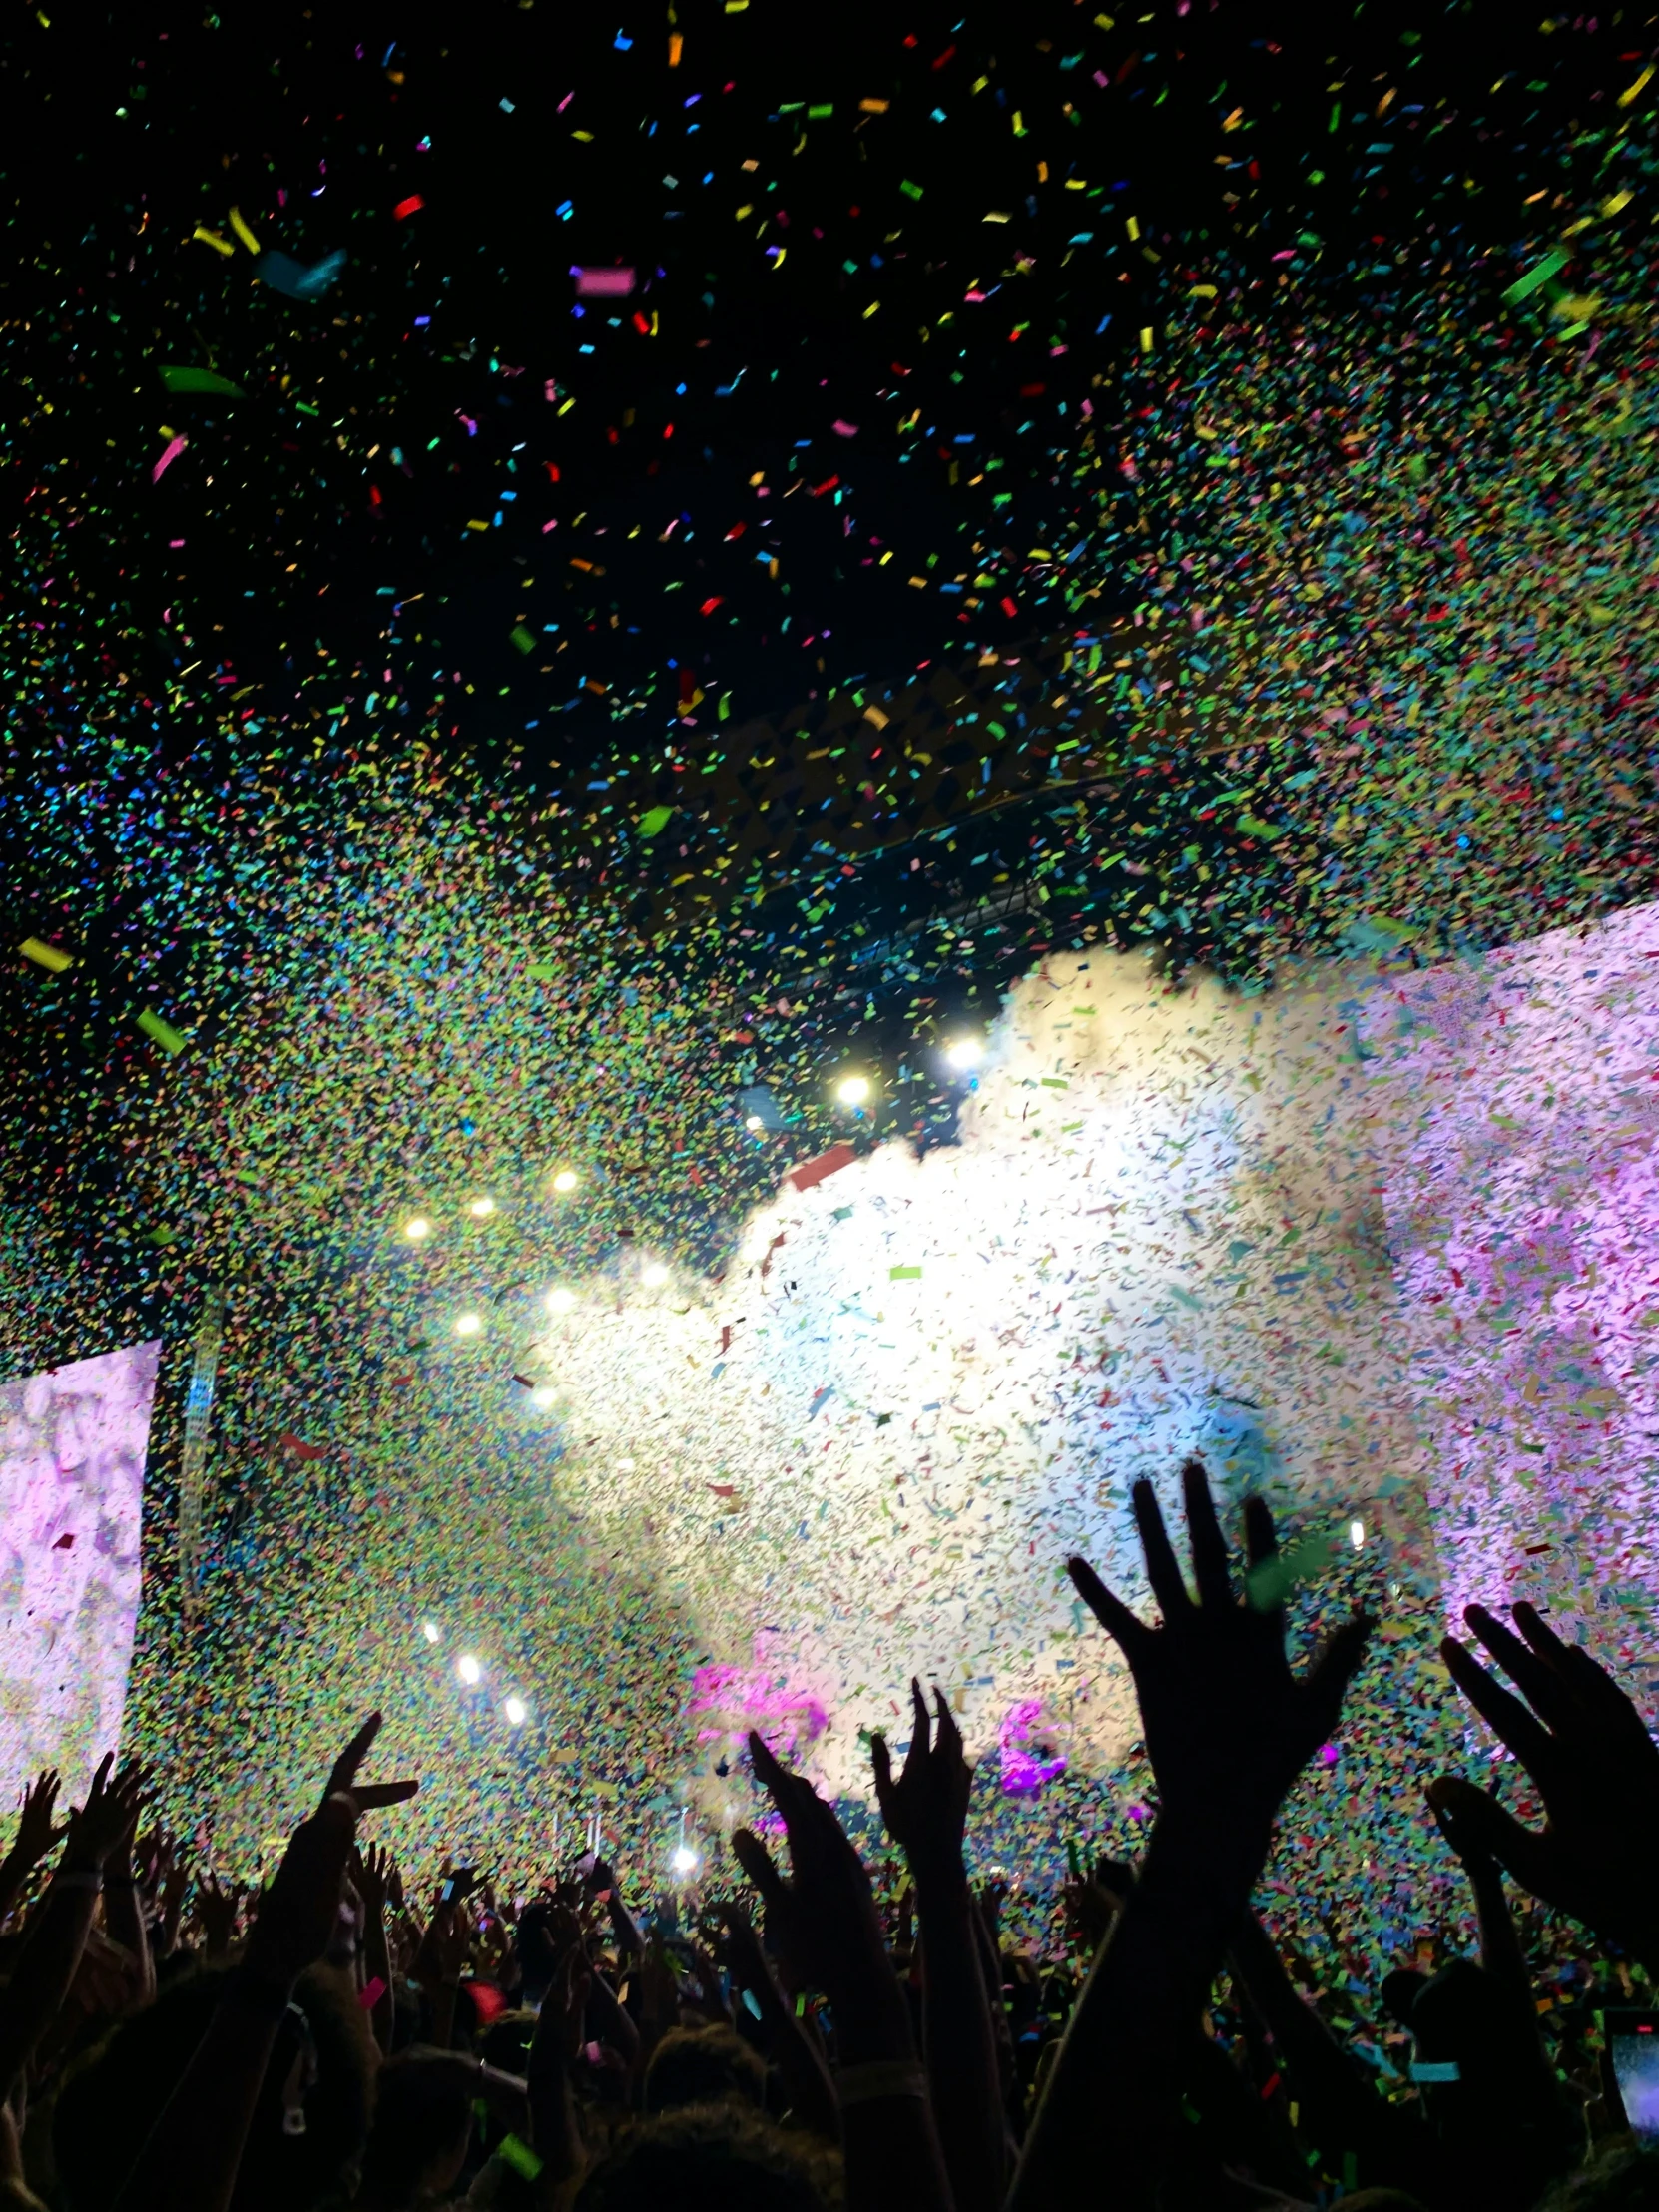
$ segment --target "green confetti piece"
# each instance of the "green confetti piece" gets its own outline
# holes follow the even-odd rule
[[[897,1265],[889,1268],[889,1281],[918,1280],[922,1277],[922,1268],[918,1266]]]
[[[521,653],[527,655],[534,650],[536,643],[535,634],[522,624],[514,625],[510,635],[511,641]]]
[[[527,2180],[535,2180],[542,2170],[543,2160],[515,2134],[509,2132],[498,2147],[501,2159]]]
[[[194,393],[240,397],[247,396],[242,387],[210,370],[187,365],[163,365],[160,371],[166,389],[171,393]]]
[[[553,981],[557,979],[559,971],[557,963],[548,959],[531,962],[526,970],[529,980],[541,982]]]
[[[172,1058],[185,1050],[187,1039],[160,1016],[145,1008],[137,1017],[137,1026],[154,1041]]]
[[[668,806],[656,806],[639,819],[637,827],[641,835],[647,838],[652,838],[659,834],[671,818],[674,810]]]
[[[1502,295],[1507,304],[1518,304],[1543,286],[1571,259],[1568,250],[1557,247],[1507,288]]]
[[[913,200],[919,201],[923,195],[923,188],[907,180],[900,180],[900,191]]]

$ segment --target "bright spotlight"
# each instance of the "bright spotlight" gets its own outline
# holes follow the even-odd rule
[[[577,1302],[574,1293],[565,1288],[556,1288],[547,1295],[545,1302],[548,1311],[555,1315],[565,1314],[573,1310]]]
[[[474,1218],[485,1219],[493,1215],[496,1210],[496,1204],[492,1197],[484,1196],[471,1201],[469,1211]]]
[[[688,1845],[680,1844],[674,1851],[671,1857],[671,1868],[677,1876],[684,1877],[690,1875],[699,1864],[698,1854]]]
[[[953,1071],[966,1072],[977,1066],[983,1057],[983,1042],[976,1037],[964,1036],[952,1042],[947,1048],[945,1054],[946,1063]]]
[[[866,1103],[870,1095],[871,1086],[868,1078],[860,1074],[852,1074],[844,1077],[838,1082],[835,1092],[836,1099],[844,1106],[857,1107]]]
[[[481,1316],[473,1312],[466,1312],[457,1317],[454,1325],[457,1335],[467,1338],[475,1337],[481,1332],[483,1324]]]
[[[665,1286],[670,1279],[668,1267],[658,1262],[654,1262],[645,1266],[642,1272],[642,1282],[646,1288],[656,1289]]]
[[[428,1644],[436,1644],[440,1639],[440,1628],[434,1623],[429,1621],[422,1624],[422,1635]]]
[[[457,1671],[460,1681],[469,1686],[474,1686],[480,1681],[482,1669],[479,1660],[471,1654],[463,1654],[458,1662]]]
[[[415,1215],[405,1223],[403,1232],[407,1240],[417,1243],[423,1241],[431,1234],[432,1223],[425,1216]]]
[[[575,1171],[567,1168],[559,1170],[552,1179],[552,1186],[555,1192],[568,1193],[577,1187],[578,1178]]]
[[[508,1724],[515,1728],[522,1725],[527,1717],[527,1709],[522,1700],[515,1696],[510,1696],[505,1700],[503,1710]]]

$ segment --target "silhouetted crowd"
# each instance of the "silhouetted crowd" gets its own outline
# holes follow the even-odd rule
[[[416,1898],[391,1855],[358,1837],[365,1815],[413,1795],[418,1782],[361,1780],[378,1715],[344,1749],[263,1891],[188,1868],[182,1848],[145,1825],[156,1778],[108,1759],[60,1827],[55,1774],[30,1787],[0,1873],[0,2206],[96,2212],[408,2212],[435,2205],[538,2212],[1036,2212],[1067,2205],[1215,2212],[1260,2205],[1466,2212],[1659,2207],[1659,2012],[1644,2012],[1659,1965],[1659,1754],[1640,1713],[1606,1670],[1522,1602],[1507,1625],[1477,1607],[1441,1652],[1458,1688],[1528,1777],[1543,1824],[1525,1825],[1492,1793],[1456,1776],[1429,1780],[1428,1802],[1473,1897],[1480,1956],[1442,1958],[1429,1938],[1374,1988],[1338,1925],[1317,1961],[1252,1911],[1285,1795],[1333,1732],[1372,1624],[1356,1617],[1294,1671],[1279,1606],[1242,1601],[1202,1468],[1184,1469],[1189,1565],[1184,1573],[1149,1485],[1134,1500],[1158,1622],[1148,1626],[1075,1560],[1072,1579],[1131,1669],[1157,1810],[1139,1863],[1099,1862],[1064,1888],[1064,1942],[1023,1948],[1004,1928],[1006,1884],[971,1885],[962,1848],[974,1777],[946,1700],[913,1684],[914,1725],[900,1765],[873,1739],[873,1788],[895,1857],[866,1868],[830,1805],[753,1735],[748,1756],[774,1813],[732,1841],[745,1896],[679,1891],[648,1902],[600,1857],[522,1884],[452,1864]],[[1244,1511],[1247,1567],[1273,1560],[1272,1519],[1256,1499]]]

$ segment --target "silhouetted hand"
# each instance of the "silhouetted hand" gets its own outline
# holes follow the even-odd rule
[[[914,1720],[911,1741],[900,1776],[894,1781],[885,1737],[878,1733],[871,1738],[871,1756],[878,1802],[888,1833],[903,1850],[918,1884],[962,1873],[962,1842],[974,1770],[964,1757],[960,1733],[941,1691],[934,1685],[937,1720],[936,1736],[919,1681],[911,1679]]]
[[[259,1915],[246,1949],[246,1964],[257,1975],[287,1988],[305,1967],[325,1952],[337,1918],[344,1875],[361,1811],[404,1801],[419,1789],[414,1779],[379,1785],[357,1783],[356,1774],[382,1723],[375,1712],[351,1740],[332,1769],[321,1805],[293,1834],[272,1884],[261,1901]]]
[[[370,1846],[354,1848],[350,1863],[350,1878],[366,1910],[374,1914],[383,1914],[390,1891],[394,1859],[389,1849]]]
[[[141,1767],[131,1764],[110,1780],[114,1752],[105,1755],[94,1775],[84,1806],[71,1811],[61,1865],[67,1868],[102,1871],[105,1862],[132,1833],[141,1805],[147,1775]]]
[[[1478,1605],[1463,1615],[1479,1641],[1515,1683],[1526,1702],[1504,1689],[1461,1642],[1448,1636],[1439,1648],[1456,1685],[1531,1776],[1543,1801],[1547,1823],[1542,1831],[1525,1828],[1489,1793],[1458,1777],[1440,1777],[1429,1787],[1430,1802],[1453,1821],[1457,1833],[1489,1851],[1531,1894],[1659,1967],[1659,1755],[1633,1702],[1587,1652],[1564,1643],[1524,1601],[1513,1608],[1519,1638]]]
[[[761,1839],[745,1828],[734,1835],[732,1845],[742,1867],[766,1902],[768,1933],[782,1956],[791,1979],[821,1989],[835,2004],[860,1993],[870,1959],[887,1971],[880,1926],[868,1877],[834,1814],[806,1780],[783,1769],[757,1733],[751,1733],[749,1744],[755,1772],[769,1792],[784,1822],[790,1846],[793,1879],[786,1883]]]
[[[1149,1628],[1105,1587],[1081,1558],[1069,1561],[1070,1578],[1123,1652],[1135,1683],[1149,1755],[1165,1813],[1203,1820],[1228,1811],[1269,1822],[1295,1777],[1337,1725],[1344,1691],[1358,1664],[1372,1623],[1360,1615],[1336,1631],[1307,1675],[1293,1676],[1286,1658],[1283,1607],[1257,1610],[1234,1601],[1227,1553],[1202,1465],[1194,1459],[1183,1468],[1183,1488],[1198,1600],[1186,1588],[1150,1482],[1136,1482],[1132,1499],[1151,1589],[1164,1617],[1161,1628]],[[1271,1558],[1278,1549],[1271,1515],[1263,1499],[1251,1497],[1245,1504],[1246,1551],[1253,1567]]]
[[[207,1956],[210,1961],[222,1960],[228,1955],[232,1942],[241,1893],[234,1885],[222,1888],[212,1874],[198,1878],[196,1902],[205,1936]]]
[[[53,1822],[61,1781],[57,1770],[45,1770],[23,1791],[17,1836],[11,1850],[13,1859],[24,1873],[38,1865],[67,1833],[67,1827],[54,1829]]]

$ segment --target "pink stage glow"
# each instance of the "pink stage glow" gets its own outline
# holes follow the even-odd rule
[[[104,1751],[118,1747],[140,1594],[140,1524],[144,1473],[160,1346],[151,1341],[39,1374],[0,1387],[0,1807],[14,1804],[25,1781],[47,1765],[62,1770],[66,1799],[78,1796]]]

